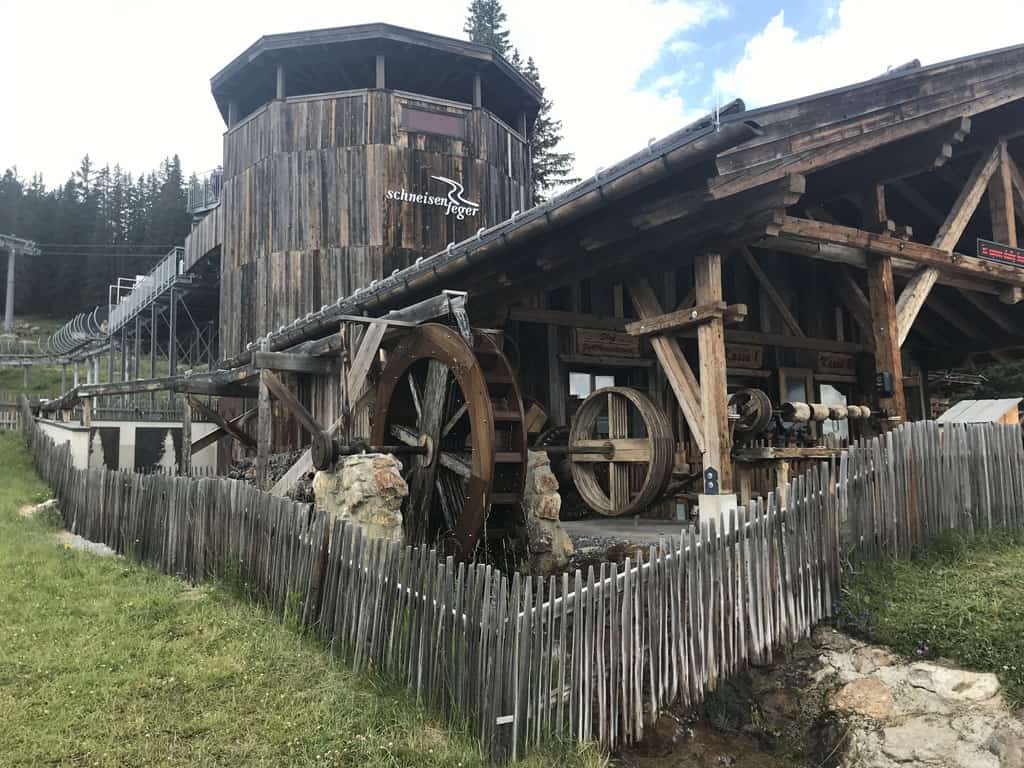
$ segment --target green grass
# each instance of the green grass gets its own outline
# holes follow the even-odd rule
[[[197,588],[118,558],[102,558],[56,546],[51,522],[18,517],[19,506],[46,498],[18,436],[5,432],[0,435],[0,763],[6,766],[66,765],[71,766],[260,766],[479,766],[477,743],[465,733],[450,733],[401,690],[330,661],[324,649],[219,586]],[[565,746],[534,754],[527,765],[600,766],[605,761],[596,751]]]
[[[932,548],[909,561],[887,561],[868,570],[854,579],[840,606],[840,623],[847,629],[915,658],[946,658],[971,669],[997,673],[1012,707],[1024,706],[1024,538],[999,532],[968,542],[955,534],[944,535]]]

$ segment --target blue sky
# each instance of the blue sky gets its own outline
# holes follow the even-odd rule
[[[639,90],[651,90],[678,97],[688,105],[701,107],[709,111],[714,108],[716,100],[727,101],[744,94],[723,93],[716,87],[715,72],[734,68],[742,57],[745,44],[767,26],[774,17],[781,14],[786,25],[803,38],[826,33],[836,25],[838,2],[821,3],[804,0],[772,4],[747,0],[716,4],[707,21],[696,28],[678,30],[657,53],[653,62],[637,79],[636,86]],[[763,106],[751,102],[748,107]]]
[[[512,41],[524,55],[533,55],[564,127],[564,149],[576,152],[576,174],[585,177],[634,153],[737,95],[753,108],[871,78],[916,57],[926,64],[1024,41],[1024,0],[976,0],[954,12],[937,0],[632,0],[622,3],[587,0],[504,0]],[[0,170],[15,163],[24,177],[40,171],[49,185],[60,184],[87,151],[97,164],[118,162],[135,172],[152,170],[166,154],[179,153],[186,169],[203,171],[220,163],[224,125],[210,94],[208,78],[263,34],[381,21],[460,38],[468,0],[391,0],[386,4],[300,0],[178,0],[174,3],[144,3],[137,0],[52,0],[48,2],[0,1],[0,24],[6,44],[0,47],[0,88],[6,97],[0,125]]]

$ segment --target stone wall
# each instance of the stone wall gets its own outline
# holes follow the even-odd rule
[[[528,549],[524,570],[535,575],[546,575],[565,569],[574,551],[571,540],[559,522],[561,500],[558,481],[552,471],[547,454],[543,451],[530,451],[528,459],[528,469],[523,500],[523,510],[526,522]]]
[[[340,459],[333,470],[317,472],[312,483],[316,505],[328,511],[332,519],[336,518],[358,524],[369,537],[400,541],[403,537],[401,505],[408,493],[408,487],[401,475],[402,464],[394,456],[379,454],[363,454]]]

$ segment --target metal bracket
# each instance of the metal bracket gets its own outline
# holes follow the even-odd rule
[[[709,467],[703,472],[704,482],[704,495],[719,495],[719,474],[717,469],[713,467]]]

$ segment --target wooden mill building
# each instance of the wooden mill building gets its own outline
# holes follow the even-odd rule
[[[447,439],[439,464],[410,485],[448,512],[444,467],[464,485],[485,487],[477,530],[493,507],[515,506],[522,479],[523,446],[537,430],[579,423],[567,439],[587,466],[583,481],[603,485],[609,513],[658,508],[659,500],[711,490],[755,492],[773,484],[757,473],[792,460],[819,460],[848,439],[878,432],[904,420],[928,417],[928,372],[1015,358],[1024,345],[1024,254],[1018,249],[1024,205],[1024,45],[924,67],[915,62],[863,83],[748,111],[739,100],[620,161],[539,206],[531,201],[529,136],[541,96],[536,87],[488,47],[378,24],[263,37],[212,78],[213,93],[225,121],[223,194],[186,243],[188,265],[220,260],[220,359],[202,391],[238,396],[220,400],[223,418],[249,412],[261,394],[259,439],[263,451],[316,444],[318,432],[414,445],[427,455]],[[398,380],[449,342],[419,325],[438,318],[466,341],[470,356],[451,348],[447,392],[436,390],[438,415],[430,418],[430,366],[401,396]],[[739,438],[743,402],[729,395],[754,389],[767,395],[773,425]],[[577,412],[594,391],[608,386],[640,393],[657,408],[656,417],[629,396],[600,413]],[[483,421],[454,443],[444,430],[467,411]],[[824,405],[827,418],[802,419],[784,404]]]

